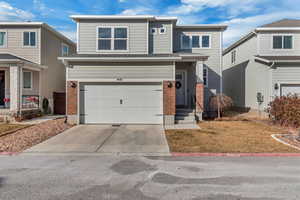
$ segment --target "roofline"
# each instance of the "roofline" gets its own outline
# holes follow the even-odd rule
[[[257,60],[258,60],[262,61],[268,64],[273,63],[300,63],[300,60],[270,60],[256,56],[253,57]]]
[[[289,30],[287,31],[292,30],[300,30],[300,27],[261,27],[254,29],[257,31],[275,31],[279,30],[280,31],[284,31]]]
[[[160,21],[164,20],[169,21],[169,20],[173,21],[177,21],[177,17],[159,16],[157,17],[153,15],[71,15],[70,18],[71,18],[75,21],[77,21],[83,19],[139,19],[156,20],[160,20]]]
[[[56,30],[52,27],[46,23],[42,22],[0,22],[0,27],[1,25],[4,26],[38,26],[43,27],[50,31],[60,38],[67,41],[69,43],[76,45],[73,41],[61,33]]]
[[[224,56],[225,55],[231,51],[233,49],[244,43],[246,41],[251,38],[255,35],[258,34],[254,31],[251,32],[241,38],[237,41],[235,42],[224,50],[222,55]]]
[[[225,30],[228,28],[228,25],[224,24],[183,24],[181,25],[176,25],[175,29],[176,28],[217,28]]]

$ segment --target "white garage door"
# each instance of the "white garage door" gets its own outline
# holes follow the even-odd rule
[[[81,101],[80,105],[81,119],[81,123],[97,123],[120,124],[162,124],[163,120],[163,100],[162,83],[157,83],[104,83],[100,84],[83,84],[81,87]]]
[[[290,94],[292,94],[292,95],[296,94],[300,96],[300,84],[284,84],[286,85],[281,85],[281,96],[286,96]]]

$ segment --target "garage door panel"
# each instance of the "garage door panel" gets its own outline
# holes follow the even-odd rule
[[[281,96],[293,95],[297,94],[296,95],[300,96],[300,84],[282,84],[281,87]]]
[[[116,83],[98,83],[89,84],[83,86],[84,91],[81,95],[83,96],[82,101],[80,105],[84,107],[80,109],[83,114],[81,118],[83,123],[116,123],[123,124],[121,123],[140,124],[161,124],[163,120],[162,109],[162,98],[163,96],[161,83]]]

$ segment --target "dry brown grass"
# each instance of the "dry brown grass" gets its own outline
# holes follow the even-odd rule
[[[23,128],[27,127],[27,125],[23,125],[11,124],[0,124],[0,137],[10,132],[13,132]]]
[[[210,121],[200,123],[201,130],[170,130],[166,131],[166,134],[169,145],[172,152],[186,152],[209,153],[288,153],[299,152],[299,151],[275,141],[271,136],[273,134],[277,134],[284,133],[285,131],[276,127],[267,125],[262,123],[258,123],[251,121]]]

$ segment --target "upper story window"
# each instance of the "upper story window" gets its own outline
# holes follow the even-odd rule
[[[32,72],[28,71],[24,71],[23,74],[23,88],[26,89],[32,89]]]
[[[206,88],[208,85],[208,71],[207,67],[204,67],[203,70],[203,84]]]
[[[231,53],[231,63],[234,64],[236,63],[236,50],[233,50]]]
[[[160,28],[159,31],[160,34],[165,34],[166,32],[166,28]]]
[[[151,34],[153,35],[157,34],[157,29],[155,28],[151,28]]]
[[[69,46],[65,44],[62,44],[62,56],[68,56],[69,54]]]
[[[23,35],[23,46],[28,46],[28,47],[32,46],[30,47],[36,46],[36,32],[24,32]]]
[[[7,41],[6,36],[7,35],[6,32],[0,32],[0,47],[2,47],[6,46],[6,39]]]
[[[292,49],[293,47],[293,36],[289,35],[275,35],[277,36],[273,36],[273,49]]]
[[[181,48],[184,49],[201,48],[210,48],[211,46],[211,42],[210,35],[185,35],[185,34],[181,36]]]
[[[97,40],[98,40],[97,44],[98,44],[97,50],[103,51],[108,50],[127,50],[128,48],[128,28],[118,27],[99,27],[98,30],[98,36]]]

